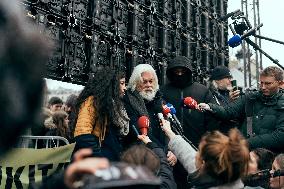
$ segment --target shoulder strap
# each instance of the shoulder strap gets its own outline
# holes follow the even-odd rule
[[[246,92],[245,95],[245,105],[246,121],[246,128],[247,138],[249,138],[253,136],[253,132],[252,127],[253,118],[254,104],[255,98],[252,98],[251,92]]]

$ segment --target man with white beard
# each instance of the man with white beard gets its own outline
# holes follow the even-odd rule
[[[128,88],[124,97],[124,105],[128,115],[130,119],[130,124],[136,127],[139,132],[139,128],[137,123],[138,119],[142,116],[147,116],[150,121],[150,126],[148,131],[148,135],[150,139],[164,149],[166,149],[167,143],[166,137],[164,133],[161,129],[159,120],[157,114],[162,112],[162,105],[163,101],[161,93],[159,91],[159,87],[157,75],[155,71],[151,65],[147,64],[138,64],[134,69],[128,83]],[[124,140],[125,148],[137,142],[137,135],[131,126],[128,136]],[[176,157],[170,152],[171,151],[167,152],[168,160],[169,164],[173,166],[177,161]]]

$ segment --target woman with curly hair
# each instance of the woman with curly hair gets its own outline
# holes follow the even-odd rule
[[[44,122],[48,124],[45,124],[47,131],[45,135],[48,136],[61,136],[65,138],[69,141],[70,141],[70,132],[68,124],[69,120],[68,119],[68,114],[64,111],[61,110],[54,112],[51,117]]]
[[[119,160],[121,150],[120,141],[120,137],[127,135],[129,131],[129,119],[124,108],[121,100],[125,90],[125,74],[107,67],[102,69],[97,70],[89,80],[87,84],[77,99],[75,125],[74,135],[76,144],[74,151],[83,148],[92,148],[93,152],[93,156],[106,157],[111,160]]]

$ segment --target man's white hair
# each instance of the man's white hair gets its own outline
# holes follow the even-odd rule
[[[138,64],[134,69],[129,80],[128,87],[132,92],[136,89],[138,82],[143,82],[143,80],[141,74],[145,72],[149,72],[153,74],[154,76],[154,90],[155,92],[159,90],[158,78],[156,72],[153,67],[149,64]]]

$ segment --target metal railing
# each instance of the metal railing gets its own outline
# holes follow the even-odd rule
[[[37,136],[23,135],[21,136],[20,137],[18,143],[15,147],[20,148],[36,148],[34,149],[43,148],[48,148],[57,147],[69,144],[68,140],[66,138],[59,136]]]

